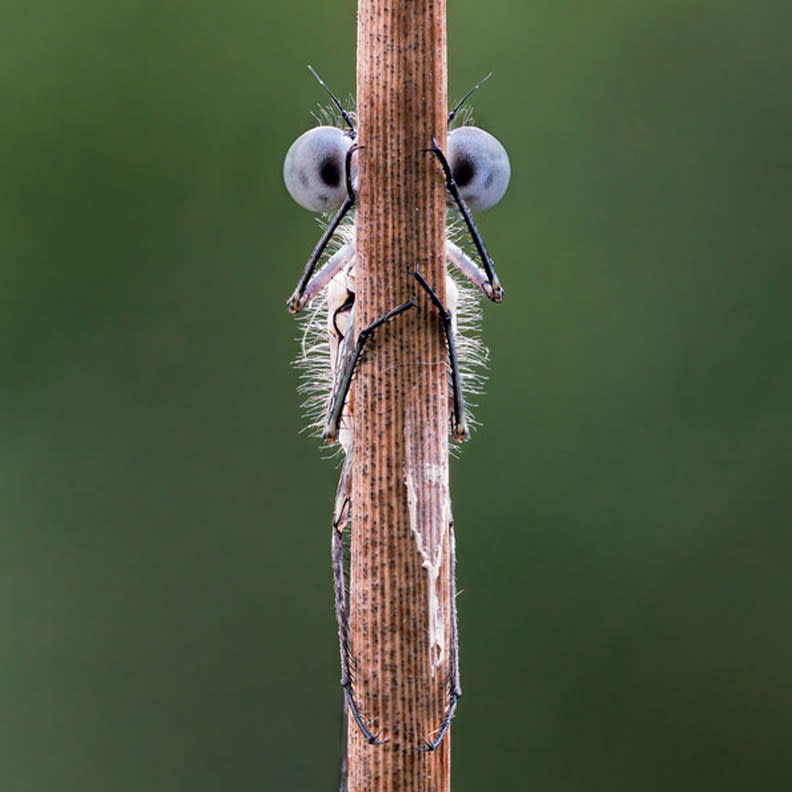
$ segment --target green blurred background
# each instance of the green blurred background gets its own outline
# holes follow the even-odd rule
[[[2,792],[182,790],[335,790],[340,693],[330,580],[328,519],[337,473],[302,427],[293,367],[298,329],[283,305],[318,234],[314,218],[291,202],[281,183],[282,155],[324,97],[304,66],[312,62],[339,94],[354,92],[355,5],[347,3],[174,0],[5,0],[0,11],[0,786]],[[479,221],[508,293],[503,306],[485,305],[485,338],[492,350],[491,381],[477,413],[484,423],[451,470],[458,538],[464,698],[454,725],[454,790],[784,790],[792,788],[791,585],[792,364],[790,360],[791,10],[789,2],[449,0],[450,95],[457,98],[489,69],[496,75],[475,97],[476,119],[509,147],[514,177],[505,201]]]

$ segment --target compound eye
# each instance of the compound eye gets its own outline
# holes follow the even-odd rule
[[[320,126],[307,131],[295,140],[289,149],[284,161],[283,174],[285,186],[294,200],[306,209],[318,212],[332,212],[339,208],[347,196],[345,165],[346,154],[353,141],[339,128],[328,126]]]
[[[448,151],[447,158],[455,181],[468,208],[473,212],[485,210],[495,205],[503,196],[508,186],[510,178],[510,164],[508,155],[502,144],[492,135],[477,127],[467,126],[456,128],[448,133]]]

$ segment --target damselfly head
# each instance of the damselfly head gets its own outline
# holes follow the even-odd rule
[[[286,155],[283,168],[284,183],[293,199],[304,208],[317,212],[333,212],[341,206],[348,194],[346,183],[345,160],[353,141],[349,135],[339,128],[330,126],[319,126],[305,132],[293,142]]]
[[[505,148],[494,136],[476,126],[464,126],[449,131],[447,158],[454,179],[468,208],[473,212],[485,210],[498,203],[508,188],[510,177],[510,162]],[[453,202],[449,195],[449,203]]]

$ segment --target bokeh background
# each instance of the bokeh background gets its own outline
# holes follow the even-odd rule
[[[281,184],[281,157],[324,97],[304,66],[312,62],[340,94],[354,92],[355,5],[345,3],[190,0],[6,0],[0,20],[0,790],[9,791],[335,790],[340,696],[330,580],[328,518],[338,470],[305,434],[295,389],[296,323],[283,306],[318,232],[314,219],[290,201]],[[477,413],[484,423],[451,469],[458,543],[464,696],[454,727],[454,790],[784,790],[792,788],[791,583],[792,389],[790,279],[792,6],[787,2],[450,0],[450,95],[456,98],[490,69],[496,73],[474,100],[478,122],[501,138],[511,153],[514,180],[504,202],[479,221],[508,293],[503,306],[485,306],[485,338],[492,350],[491,381]]]

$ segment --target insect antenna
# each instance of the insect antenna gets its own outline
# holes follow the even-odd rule
[[[326,91],[341,114],[344,120],[350,128],[351,134],[353,138],[356,137],[357,131],[349,113],[344,109],[339,100],[334,94],[310,64],[308,68],[319,83]]]
[[[470,96],[487,80],[492,76],[492,71],[483,78],[472,88],[464,96],[457,104],[449,114],[447,121],[449,125],[452,122],[458,112]]]

